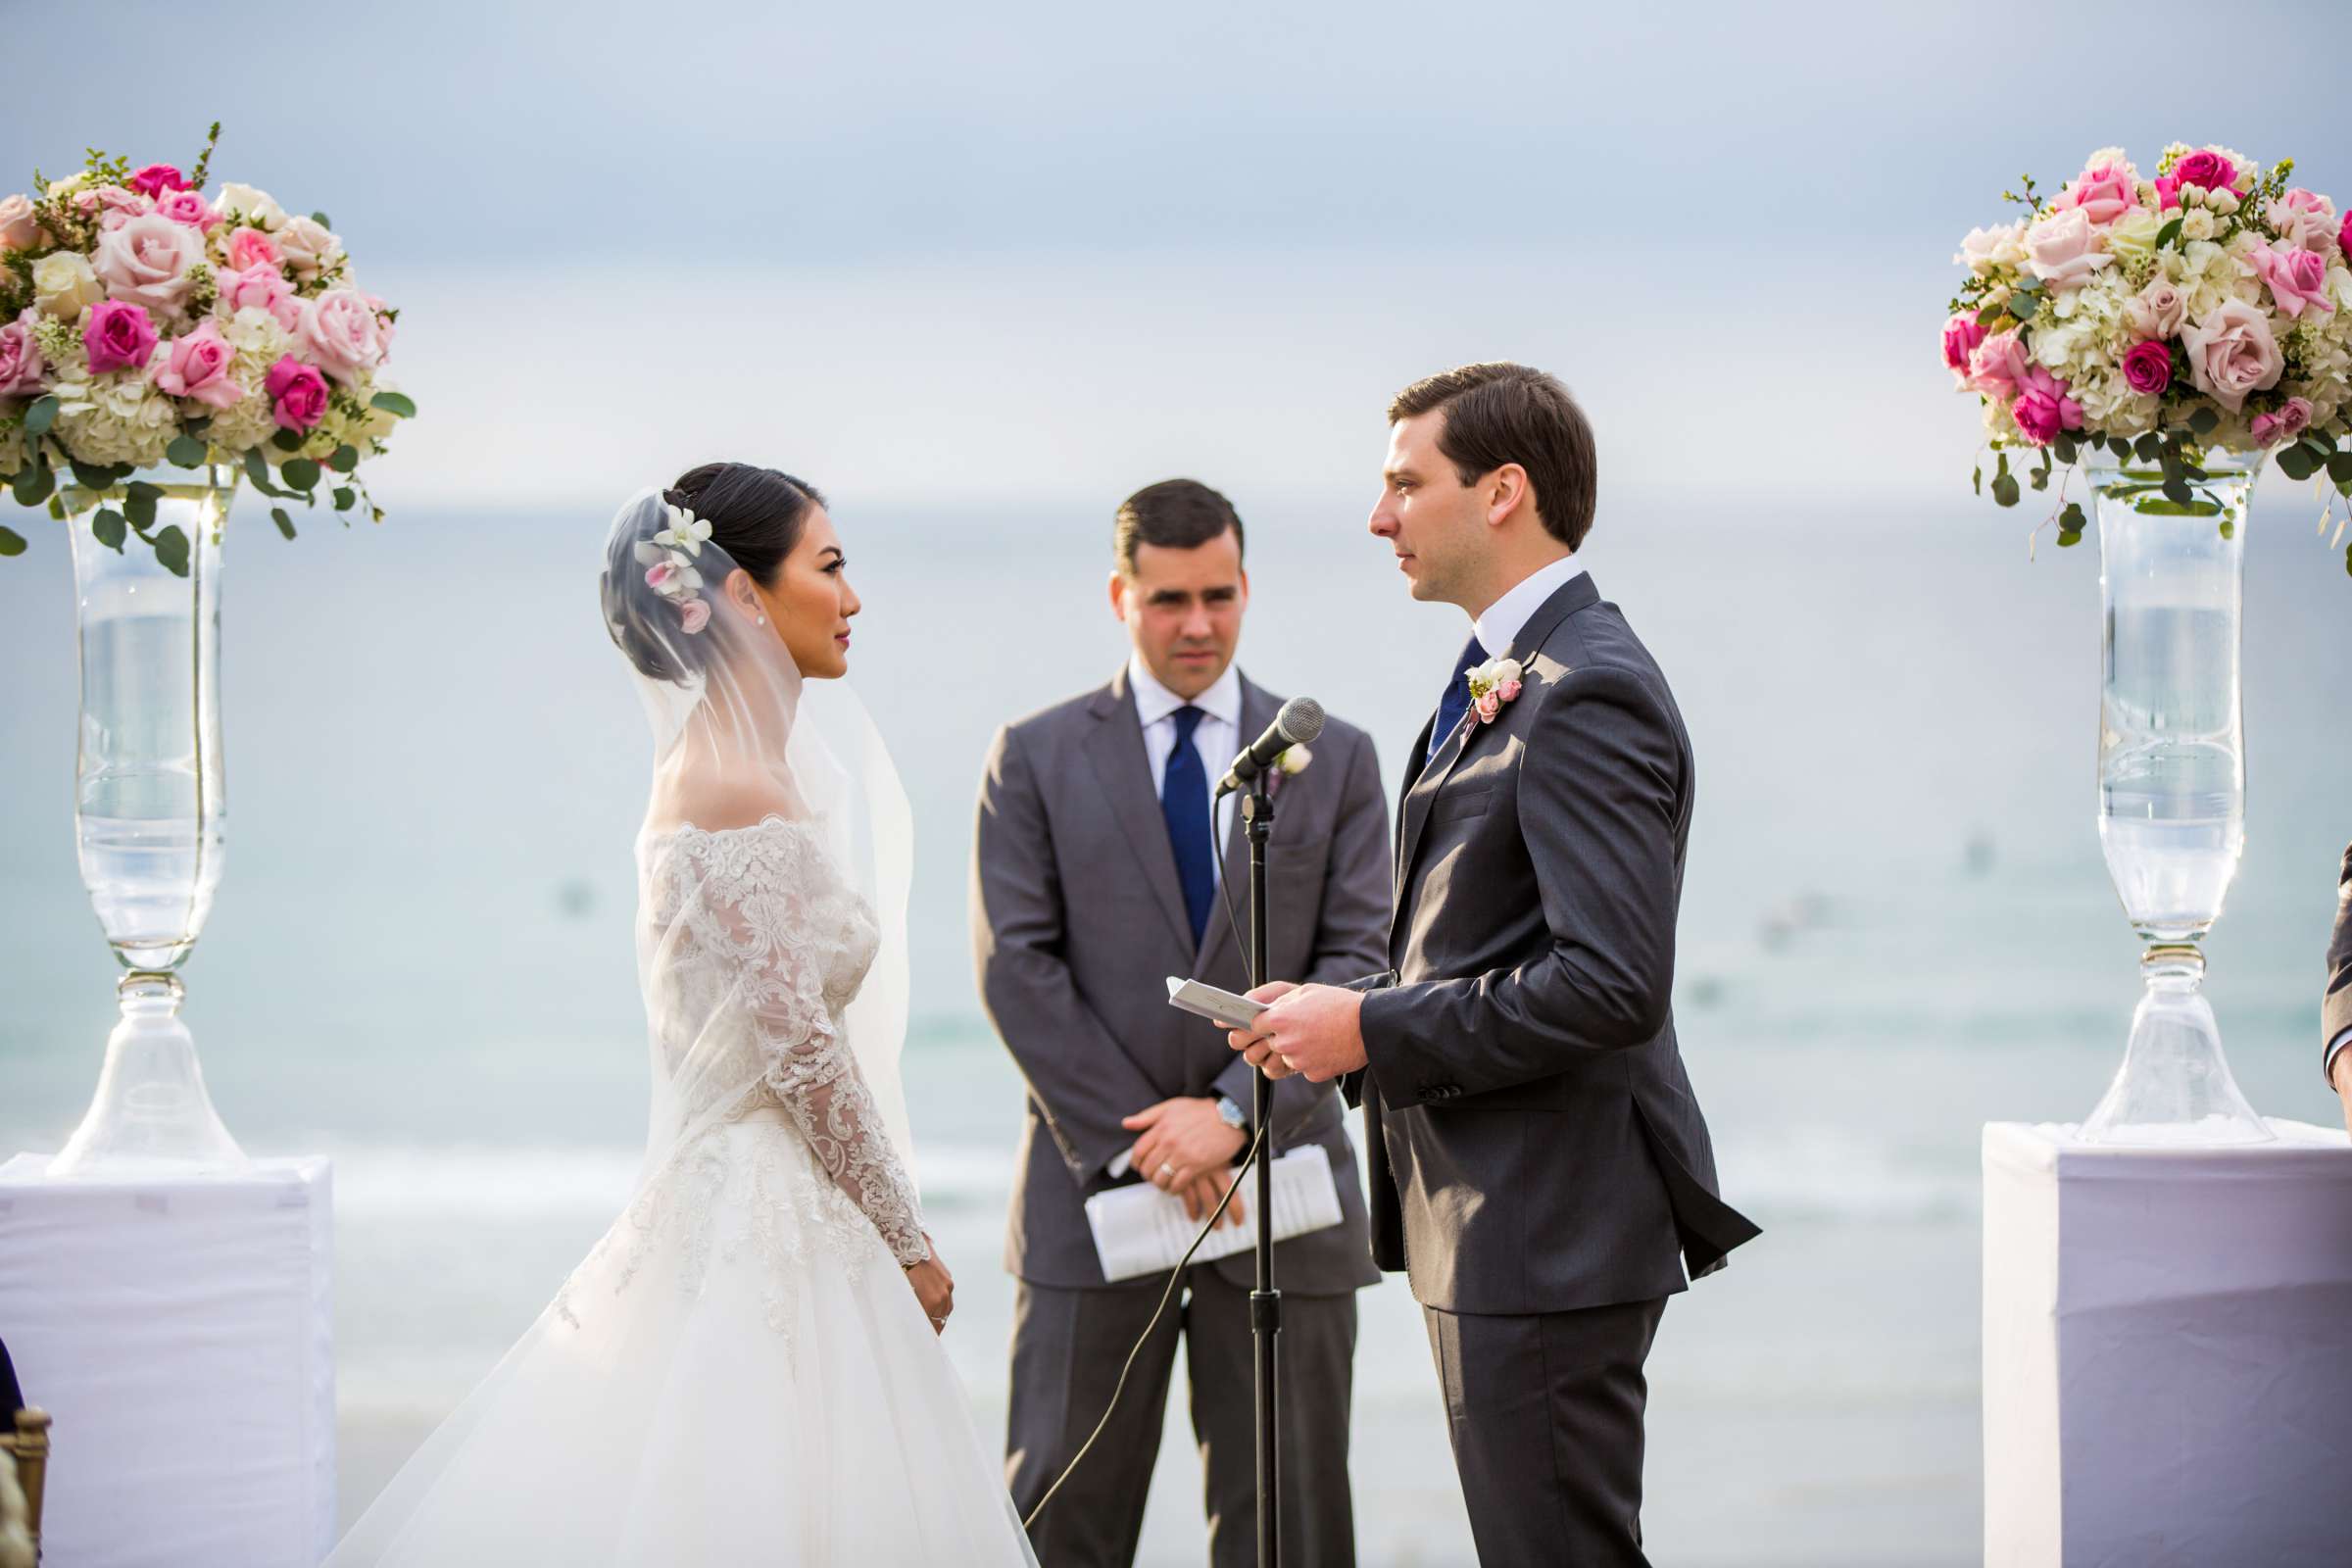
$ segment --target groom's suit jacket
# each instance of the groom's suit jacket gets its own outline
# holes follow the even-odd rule
[[[1406,1269],[1421,1303],[1457,1314],[1545,1313],[1664,1297],[1712,1269],[1758,1229],[1719,1199],[1710,1139],[1679,1055],[1670,1003],[1678,907],[1693,797],[1692,749],[1664,677],[1615,607],[1582,574],[1558,589],[1527,621],[1509,651],[1525,667],[1523,690],[1487,724],[1472,712],[1429,754],[1427,726],[1409,761],[1396,848],[1397,898],[1387,971],[1360,983],[1368,1069],[1346,1080],[1349,1100],[1362,1102],[1372,1146],[1372,1239],[1381,1266]]]
[[[1140,1176],[1109,1177],[1107,1167],[1137,1140],[1120,1119],[1167,1098],[1226,1096],[1250,1111],[1252,1072],[1216,1026],[1167,1005],[1165,978],[1188,975],[1236,992],[1247,988],[1243,953],[1220,895],[1197,951],[1133,696],[1124,669],[1108,685],[1004,726],[990,749],[979,801],[972,891],[973,935],[983,1004],[1030,1087],[1004,1265],[1030,1284],[1080,1289],[1104,1283],[1082,1204],[1091,1194]],[[1278,782],[1268,859],[1272,977],[1342,982],[1379,964],[1391,907],[1387,811],[1374,747],[1364,732],[1333,718],[1311,748],[1312,765]],[[1271,1153],[1310,1141],[1326,1149],[1340,1193],[1344,1223],[1279,1244],[1278,1285],[1300,1295],[1337,1295],[1379,1280],[1368,1256],[1362,1191],[1343,1108],[1333,1088],[1292,1079],[1275,1084]],[[1221,852],[1221,877],[1247,922],[1248,849],[1238,808]],[[1244,679],[1241,731],[1247,741],[1270,725],[1283,701]],[[1255,1265],[1247,1251],[1213,1264],[1233,1284],[1248,1286]]]

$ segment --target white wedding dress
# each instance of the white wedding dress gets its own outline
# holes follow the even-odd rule
[[[423,1446],[328,1558],[329,1568],[368,1565],[1010,1565],[1034,1563],[997,1462],[978,1435],[959,1382],[901,1267],[929,1255],[913,1185],[870,1077],[896,1104],[895,1051],[869,1055],[879,1026],[855,1009],[885,936],[874,906],[843,874],[847,847],[808,744],[789,748],[808,815],[713,830],[684,822],[649,827],[639,840],[639,962],[649,1017],[655,1092],[646,1167],[632,1200],[517,1345]]]

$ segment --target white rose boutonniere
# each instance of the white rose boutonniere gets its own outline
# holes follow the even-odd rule
[[[1520,693],[1524,676],[1523,666],[1514,659],[1490,660],[1466,672],[1473,707],[1481,723],[1492,723],[1498,714],[1502,705],[1515,699]]]

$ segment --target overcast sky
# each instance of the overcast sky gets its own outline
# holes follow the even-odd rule
[[[213,117],[227,122],[214,172],[333,218],[368,285],[404,309],[394,369],[424,411],[373,475],[385,504],[597,502],[713,454],[773,462],[869,501],[1103,501],[1162,472],[1196,471],[1241,493],[1369,493],[1387,396],[1417,374],[1470,358],[1519,358],[1560,372],[1590,405],[1603,441],[1604,495],[1696,491],[1778,500],[1952,494],[1969,470],[1974,419],[1933,358],[1955,242],[2027,168],[2054,189],[2095,146],[2121,141],[2145,165],[2168,139],[2218,141],[2266,160],[2295,154],[2316,188],[2352,196],[2336,27],[2326,5],[1975,7],[1294,5],[911,7],[424,3],[315,9],[119,2],[80,10],[53,48],[15,54],[0,120],[20,170],[63,172],[92,141],[144,161],[186,162]]]

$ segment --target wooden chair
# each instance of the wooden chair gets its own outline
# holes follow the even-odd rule
[[[40,1545],[45,1473],[50,1446],[51,1416],[36,1406],[15,1411],[13,1432],[0,1432],[0,1450],[13,1456],[20,1484],[27,1499],[28,1525],[36,1554]]]

